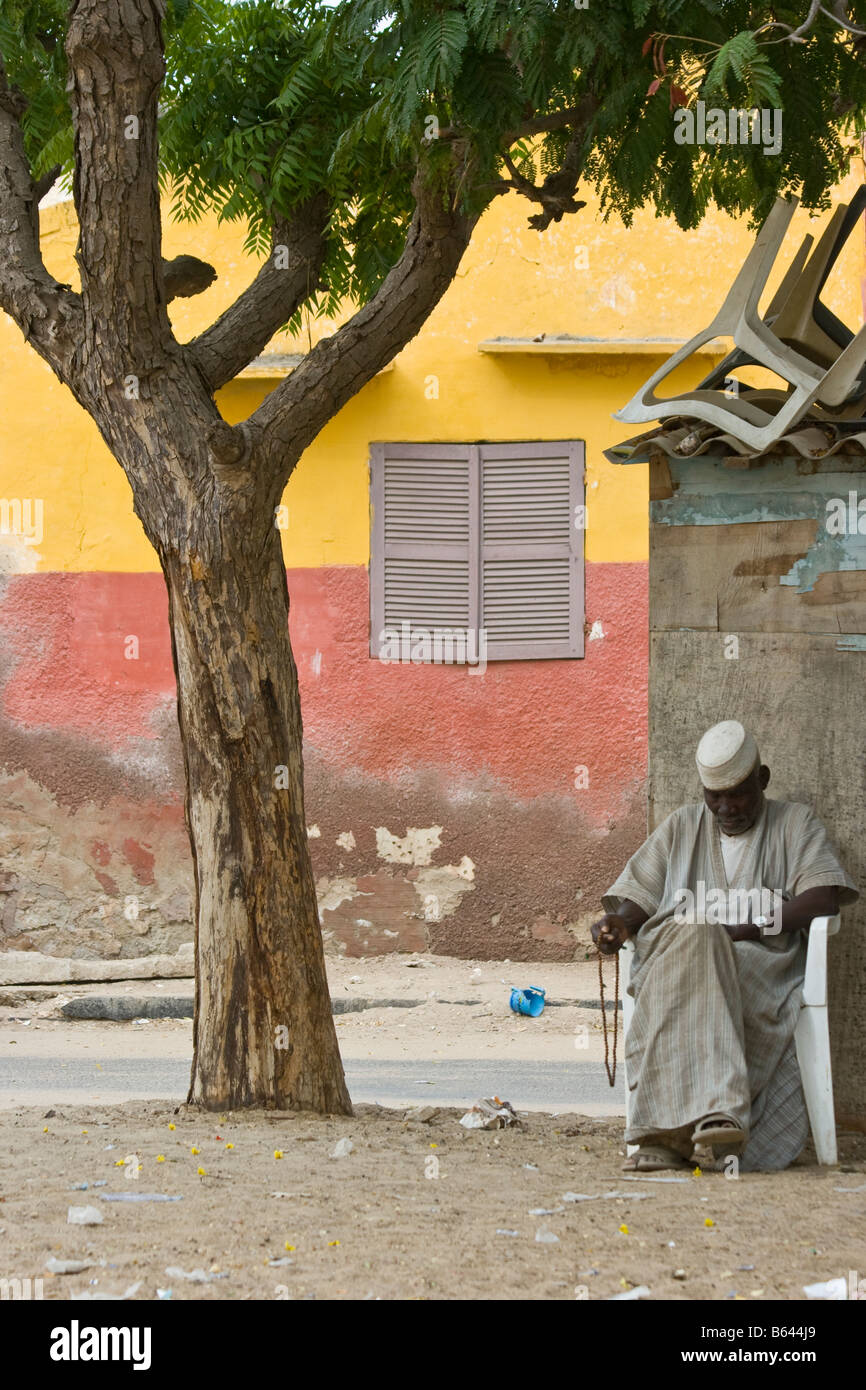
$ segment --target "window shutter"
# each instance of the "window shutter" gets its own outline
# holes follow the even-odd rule
[[[429,633],[437,629],[478,630],[478,499],[471,466],[472,446],[445,444],[372,444],[371,655],[379,656],[384,633],[399,635],[417,628]]]
[[[584,498],[584,445],[578,441],[555,442],[459,444],[372,444],[371,449],[372,498],[370,655],[380,657],[384,644],[412,638],[413,633],[452,629],[475,634],[472,651],[478,653],[478,629],[487,635],[480,654],[490,660],[577,657],[583,656],[583,526],[576,524]]]
[[[481,534],[480,573],[482,628],[486,631],[488,659],[578,657],[583,655],[583,529],[577,508],[583,504],[583,444],[577,441],[484,444],[480,448]]]

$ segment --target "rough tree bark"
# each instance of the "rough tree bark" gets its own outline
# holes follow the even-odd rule
[[[159,3],[149,0],[73,0],[68,28],[69,88],[75,131],[74,195],[79,221],[80,294],[51,280],[39,253],[37,195],[24,154],[20,100],[0,73],[0,303],[93,418],[131,484],[136,512],[159,557],[166,580],[187,783],[187,818],[197,885],[195,1048],[189,1099],[211,1109],[253,1105],[351,1114],[330,1006],[303,804],[302,731],[296,673],[289,640],[286,577],[274,514],[293,466],[328,419],[414,336],[452,279],[477,220],[456,212],[417,175],[416,209],[403,256],[372,301],[332,338],[320,344],[244,425],[231,428],[220,417],[212,394],[257,354],[315,286],[324,250],[327,200],[314,198],[290,223],[274,227],[274,241],[289,247],[285,271],[268,261],[246,293],[204,334],[184,347],[172,336],[165,305],[189,283],[188,270],[162,260],[157,172],[157,99],[163,72]],[[197,261],[191,283],[209,280]]]
[[[219,482],[211,490],[211,513],[204,523],[190,514],[184,543],[165,556],[180,722],[188,782],[187,810],[197,886],[197,970],[194,1056],[190,1098],[210,1107],[281,1104],[330,1112],[350,1112],[330,1006],[304,813],[300,710],[296,673],[289,641],[286,579],[279,532],[251,489],[248,497]]]

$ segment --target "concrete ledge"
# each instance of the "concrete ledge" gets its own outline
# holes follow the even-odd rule
[[[128,1021],[138,1018],[194,1018],[194,999],[190,996],[107,996],[87,995],[67,1001],[60,1008],[59,1013],[67,1019],[90,1020]],[[417,1007],[426,1001],[419,999],[375,999],[346,997],[332,1000],[332,1015],[339,1015],[371,1009]]]
[[[190,997],[147,997],[121,996],[109,997],[92,995],[70,1000],[61,1007],[60,1014],[67,1019],[91,1020],[128,1021],[139,1018],[194,1018],[194,1000]]]
[[[57,957],[31,951],[8,951],[0,953],[0,985],[57,984],[160,978],[192,978],[194,974],[194,948],[192,943],[186,943],[179,948],[175,956],[153,956],[141,958],[97,960]]]

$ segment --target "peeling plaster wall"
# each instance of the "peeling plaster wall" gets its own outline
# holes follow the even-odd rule
[[[361,566],[288,571],[292,633],[304,710],[307,820],[326,942],[350,954],[428,948],[460,955],[571,958],[577,932],[597,915],[599,896],[643,836],[646,724],[646,570],[644,565],[587,565],[587,622],[604,625],[584,660],[491,663],[483,679],[470,679],[465,668],[385,665],[368,657],[368,578]],[[183,820],[182,762],[176,728],[165,588],[161,575],[91,574],[16,576],[0,582],[0,744],[5,772],[0,850],[0,947],[84,956],[170,953],[191,936],[192,880]],[[141,633],[141,660],[123,659],[124,635]],[[588,768],[588,787],[574,774],[577,767]]]
[[[837,456],[819,463],[792,459],[756,463],[747,470],[704,459],[653,465],[650,579],[650,824],[655,826],[678,805],[701,798],[692,752],[703,730],[720,719],[737,718],[753,730],[771,775],[767,796],[809,803],[824,821],[863,897],[842,912],[842,930],[829,945],[829,1013],[837,1122],[866,1130],[866,1083],[861,1062],[866,1038],[866,955],[862,949],[866,922],[866,763],[864,707],[866,688],[866,533],[858,500],[866,500],[866,463],[862,458]],[[828,500],[849,501],[849,534],[839,537],[827,533]]]

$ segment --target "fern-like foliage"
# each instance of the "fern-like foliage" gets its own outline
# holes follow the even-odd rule
[[[37,5],[25,0],[0,0],[0,51],[4,58],[8,78],[28,99],[21,121],[26,151],[35,176],[40,176],[58,164],[67,168],[71,166],[73,139],[71,118],[65,94],[66,66],[64,44],[68,7],[65,0],[41,0]]]
[[[575,192],[573,170],[599,193],[603,214],[628,220],[647,203],[685,227],[696,226],[712,205],[760,220],[778,193],[796,189],[807,207],[821,208],[847,168],[866,114],[866,57],[827,16],[819,16],[804,44],[774,42],[785,32],[765,29],[768,17],[795,28],[805,18],[802,0],[767,7],[750,0],[590,0],[584,9],[572,0],[274,0],[168,0],[164,22],[166,73],[160,100],[160,180],[176,215],[194,223],[208,211],[243,224],[249,251],[266,254],[274,220],[289,219],[313,195],[325,193],[329,208],[325,268],[302,313],[334,313],[340,302],[368,299],[399,257],[414,209],[413,180],[423,176],[446,200],[474,214],[514,171],[525,192],[552,182],[566,197]],[[73,148],[63,46],[68,0],[0,0],[0,45],[9,75],[29,102],[22,118],[26,149],[35,175],[72,162]],[[677,143],[675,107],[700,100],[722,107],[769,107],[783,112],[782,152],[768,156],[759,143],[708,148]],[[866,0],[848,7],[856,22],[866,25]]]
[[[707,76],[702,95],[709,101],[730,99],[734,106],[760,107],[765,106],[782,107],[781,81],[779,77],[758,45],[758,41],[752,32],[746,31],[735,35],[721,46]]]

